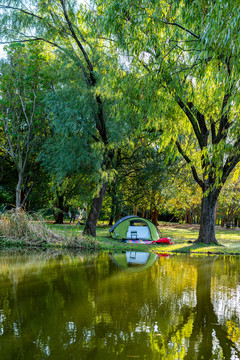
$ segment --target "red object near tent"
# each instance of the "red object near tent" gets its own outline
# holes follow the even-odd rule
[[[155,241],[152,241],[152,244],[157,243],[155,244],[160,244],[160,243],[172,245],[174,244],[173,240],[172,242],[170,238],[161,238]]]
[[[159,257],[163,257],[168,258],[170,257],[170,255],[165,253],[156,253]]]

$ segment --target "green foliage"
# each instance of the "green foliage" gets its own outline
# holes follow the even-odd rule
[[[1,144],[1,150],[8,161],[13,163],[17,172],[16,180],[19,195],[24,187],[26,189],[31,186],[36,178],[36,155],[39,151],[45,137],[46,127],[46,117],[43,106],[43,98],[48,86],[46,73],[44,73],[44,67],[46,60],[42,54],[42,48],[41,44],[30,44],[26,45],[22,44],[16,44],[8,47],[8,56],[7,60],[2,60],[0,65],[2,74],[0,85],[0,91],[1,95],[0,104],[0,120]],[[19,197],[16,201],[16,205],[19,207],[24,198]]]
[[[10,203],[13,200],[11,195],[7,189],[5,188],[7,187],[1,186],[0,187],[0,197],[2,204],[6,203]]]
[[[122,182],[126,200],[136,206],[140,205],[143,209],[148,210],[158,208],[158,210],[162,210],[164,203],[169,195],[169,185],[171,181],[171,177],[173,176],[176,164],[174,161],[169,159],[169,149],[166,148],[161,150],[161,138],[157,132],[155,135],[157,137],[153,143],[151,139],[146,139],[142,138],[139,142],[137,142],[130,153],[125,155],[125,160],[128,155],[128,160],[123,162],[123,169],[119,171],[122,177]]]
[[[135,79],[140,85],[145,78],[148,83],[147,101],[145,105],[145,110],[148,115],[148,119],[153,118],[159,108],[157,114],[161,128],[171,134],[175,140],[180,135],[190,139],[183,142],[183,153],[190,158],[190,166],[197,167],[199,179],[205,180],[211,176],[212,184],[205,183],[204,190],[222,187],[228,173],[224,167],[226,156],[230,160],[230,167],[234,167],[239,158],[239,149],[238,142],[226,141],[226,133],[233,140],[239,137],[239,120],[236,116],[239,104],[239,93],[237,87],[239,76],[239,64],[234,45],[239,41],[238,1],[233,3],[220,1],[206,2],[194,2],[182,1],[181,5],[177,2],[146,2],[142,1],[126,2],[119,4],[105,1],[97,4],[98,6],[100,28],[118,39],[117,46],[121,46],[123,55],[125,51],[131,59],[129,67],[131,74],[135,73]],[[163,87],[168,90],[168,100],[165,96],[164,106],[159,105],[163,96]],[[209,135],[206,143],[202,132],[205,125]],[[190,148],[188,147],[189,141],[194,134],[195,139]],[[192,148],[198,155],[192,156]],[[199,120],[202,115],[202,126]],[[200,169],[197,163],[202,163]],[[103,20],[103,13],[107,14]],[[145,88],[142,96],[145,96]]]
[[[18,77],[26,90],[30,91],[36,63],[41,69],[41,62],[48,58],[47,70],[41,72],[42,106],[39,110],[39,120],[44,107],[50,125],[45,134],[48,139],[41,153],[41,158],[47,170],[53,174],[52,189],[62,187],[63,193],[78,180],[80,193],[96,195],[103,180],[114,181],[109,193],[113,203],[117,204],[116,194],[120,194],[119,201],[123,209],[126,202],[136,205],[140,203],[150,208],[153,204],[160,209],[166,202],[175,212],[177,203],[183,210],[199,207],[199,193],[189,179],[189,173],[186,169],[186,180],[181,185],[170,167],[176,158],[175,144],[184,159],[195,180],[207,198],[213,193],[216,200],[229,175],[240,160],[239,85],[239,49],[240,37],[239,4],[237,0],[163,1],[127,0],[119,2],[106,0],[92,2],[89,7],[74,1],[59,1],[55,0],[26,2],[8,0],[1,7],[2,27],[0,31],[5,40],[16,42],[9,51],[14,55],[24,53],[18,63],[23,67],[29,65],[26,75]],[[27,61],[26,48],[17,41],[27,42],[43,39],[45,44],[35,48]],[[117,164],[117,150],[121,148],[127,161]],[[46,78],[49,85],[46,96],[45,85]]]
[[[47,200],[43,205],[44,211],[53,210],[55,214],[61,211],[67,212],[70,208],[74,209],[75,214],[79,206],[82,210],[91,200],[93,192],[94,194],[96,184],[89,176],[85,175],[78,174],[65,177],[60,180],[53,176],[47,185],[47,189],[45,189]],[[59,203],[59,198],[63,199],[60,205]]]
[[[103,147],[95,143],[93,136],[96,135],[96,129],[94,124],[92,99],[84,84],[80,81],[81,75],[77,69],[73,70],[64,68],[63,75],[59,75],[62,70],[59,69],[52,80],[54,84],[54,92],[50,90],[45,99],[45,105],[48,110],[48,117],[50,125],[50,135],[47,140],[39,157],[42,161],[47,169],[58,175],[59,178],[73,173],[90,174],[96,173],[100,166],[102,159]],[[51,65],[55,68],[56,60]],[[61,57],[57,59],[61,62]]]

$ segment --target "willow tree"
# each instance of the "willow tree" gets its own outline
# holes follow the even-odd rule
[[[46,115],[43,109],[43,95],[46,90],[47,83],[42,71],[45,61],[44,56],[37,56],[42,48],[32,47],[19,44],[16,46],[9,47],[7,53],[7,59],[2,60],[0,67],[1,76],[0,85],[0,92],[1,96],[0,103],[0,129],[2,136],[0,147],[3,153],[12,161],[17,172],[16,199],[16,208],[23,208],[34,185],[33,177],[31,175],[32,163],[43,141],[43,130],[45,126],[45,119]],[[29,189],[23,193],[24,186]]]
[[[151,134],[150,131],[141,132],[140,138],[136,138],[132,140],[128,147],[122,150],[120,155],[117,181],[119,182],[119,193],[122,194],[123,202],[133,209],[135,213],[142,211],[142,217],[147,217],[148,213],[154,225],[158,225],[158,215],[165,210],[165,205],[170,194],[169,188],[172,184],[172,180],[179,170],[177,166],[178,158],[173,161],[172,152],[168,147],[162,147],[160,133],[155,129],[151,129]]]
[[[92,135],[96,145],[103,147],[101,170],[105,175],[98,187],[98,191],[93,199],[91,208],[86,225],[85,232],[95,236],[96,230],[96,225],[108,184],[108,178],[107,174],[110,167],[114,154],[113,147],[110,140],[111,127],[111,114],[106,111],[106,104],[102,89],[100,87],[102,75],[108,71],[111,64],[110,53],[106,48],[103,40],[98,40],[93,31],[91,21],[86,7],[74,0],[34,0],[30,2],[26,0],[22,1],[18,0],[6,0],[0,3],[2,28],[0,29],[3,42],[14,42],[43,41],[52,47],[52,51],[64,53],[66,61],[72,66],[80,69],[80,75],[78,71],[76,77],[80,76],[84,83],[84,88],[88,95],[88,105],[91,110],[92,123],[95,129]]]
[[[97,2],[99,26],[118,47],[122,49],[122,54],[129,60],[129,73],[135,73],[139,75],[139,87],[142,99],[146,98],[145,105],[146,116],[150,115],[151,104],[154,102],[159,104],[158,120],[163,128],[175,143],[180,153],[191,169],[193,177],[202,190],[201,213],[201,221],[198,242],[209,243],[217,243],[215,235],[215,209],[219,194],[230,173],[240,161],[239,77],[240,73],[239,61],[240,37],[240,6],[238,0],[203,0],[191,1],[187,0],[177,1],[168,0],[162,1],[152,1],[138,0],[119,2],[113,2],[106,0]]]

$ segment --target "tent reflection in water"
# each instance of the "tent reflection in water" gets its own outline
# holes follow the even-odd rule
[[[128,251],[125,253],[117,254],[113,254],[111,257],[112,261],[119,267],[125,270],[132,271],[141,271],[151,267],[155,262],[157,258],[157,254],[144,252]]]
[[[155,241],[159,239],[159,235],[157,227],[150,221],[146,219],[134,215],[130,215],[122,218],[115,223],[111,228],[109,232],[114,239],[125,240],[136,240],[140,239],[146,241]]]

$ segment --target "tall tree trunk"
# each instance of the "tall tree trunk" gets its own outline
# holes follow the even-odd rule
[[[96,237],[96,227],[97,223],[105,196],[107,191],[108,185],[108,181],[106,181],[102,183],[101,187],[97,196],[95,196],[92,202],[91,207],[86,223],[83,233],[87,235],[92,235],[90,236]],[[102,166],[106,169],[104,170],[107,171],[112,167],[112,164],[114,156],[114,150],[106,150],[104,157]],[[105,145],[107,145],[107,141],[104,141]]]
[[[19,172],[18,175],[18,183],[16,189],[16,208],[20,208],[21,206],[21,193],[23,180],[23,176],[22,172]]]
[[[96,228],[97,222],[102,206],[103,201],[107,190],[108,185],[107,181],[102,184],[99,193],[93,200],[91,208],[83,233],[87,235],[92,235],[90,236],[96,237]]]
[[[216,206],[218,195],[216,192],[209,192],[208,195],[203,195],[201,203],[201,216],[199,234],[198,239],[195,241],[207,244],[214,243],[214,244],[218,244],[218,243],[215,236],[215,216]]]

